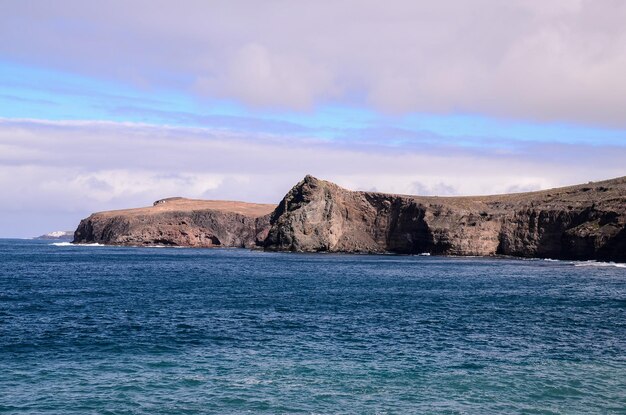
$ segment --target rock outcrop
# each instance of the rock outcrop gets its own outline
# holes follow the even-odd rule
[[[152,207],[102,212],[96,213],[81,221],[74,234],[74,243],[97,243],[115,245],[148,246],[155,245],[201,247],[255,247],[263,243],[269,229],[269,216],[276,205],[257,204],[240,202],[194,200],[182,198],[169,198],[156,201]]]
[[[271,226],[264,244],[265,249],[310,252],[390,252],[408,254],[424,253],[454,255],[500,255],[587,260],[626,261],[626,177],[600,182],[536,192],[490,196],[468,197],[424,197],[387,194],[346,190],[332,183],[307,176],[287,194],[273,213],[270,220]]]
[[[238,202],[193,200],[181,198],[170,198],[156,201],[152,207],[95,213],[81,222],[74,234],[74,243],[97,243],[119,245],[161,245],[203,247],[263,247],[268,250],[307,252],[341,252],[461,255],[536,257],[585,260],[589,259],[626,262],[626,177],[588,184],[528,193],[470,197],[430,197],[399,195],[346,190],[332,183],[308,176],[289,191],[278,206]]]

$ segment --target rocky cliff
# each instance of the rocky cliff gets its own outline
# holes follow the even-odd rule
[[[156,201],[152,207],[102,212],[96,213],[81,221],[74,234],[74,243],[98,243],[116,245],[131,245],[135,246],[158,245],[200,247],[255,247],[263,242],[269,229],[269,216],[276,206],[240,202],[195,200],[180,198],[171,198]]]
[[[390,252],[411,254],[420,253],[459,255],[503,255],[568,259],[626,261],[626,177],[606,181],[537,192],[491,196],[467,197],[424,197],[387,194],[346,190],[332,183],[307,176],[286,195],[271,216],[269,233],[264,243],[265,249],[312,252]]]
[[[208,201],[173,198],[159,200],[151,207],[95,213],[81,222],[74,234],[74,242],[122,245],[163,245],[205,247],[263,247],[268,250],[310,252],[358,252],[371,253],[388,252],[408,254],[424,253],[450,255],[502,255],[584,260],[589,259],[626,262],[626,177],[588,184],[528,193],[470,197],[427,197],[387,194],[346,190],[332,183],[308,176],[289,191],[278,206],[226,201]]]

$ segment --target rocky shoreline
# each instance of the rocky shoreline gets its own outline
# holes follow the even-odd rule
[[[535,192],[475,197],[435,197],[400,195],[346,190],[330,182],[307,176],[288,192],[278,206],[218,201],[199,201],[177,198],[156,201],[153,207],[96,213],[81,221],[74,235],[74,243],[98,243],[118,245],[160,245],[206,247],[235,247],[258,248],[274,251],[418,254],[473,256],[501,256],[626,262],[626,177],[599,182]]]

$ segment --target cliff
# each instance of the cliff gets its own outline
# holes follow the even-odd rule
[[[161,245],[203,247],[261,247],[275,251],[320,252],[342,252],[462,255],[536,257],[585,260],[589,259],[626,262],[626,177],[594,183],[535,192],[489,196],[463,197],[429,197],[387,194],[346,190],[332,183],[308,176],[289,191],[278,206],[226,201],[208,201],[173,198],[158,200],[152,207],[95,213],[81,222],[74,234],[74,243],[97,243],[117,245]]]
[[[346,190],[332,183],[308,176],[289,191],[271,216],[269,234],[264,243],[265,249],[311,252],[389,252],[410,254],[423,253],[454,255],[502,255],[567,259],[626,261],[626,177],[588,184],[528,193],[471,197],[424,197],[353,191]]]
[[[269,216],[276,205],[246,203],[242,202],[196,200],[181,198],[170,198],[157,201],[150,207],[94,213],[81,221],[74,234],[74,243],[98,243],[116,245],[131,245],[135,246],[158,245],[200,247],[255,247],[264,240],[269,229]]]

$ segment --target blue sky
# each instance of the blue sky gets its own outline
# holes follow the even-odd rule
[[[234,100],[202,98],[172,90],[136,87],[132,85],[8,61],[0,61],[0,106],[3,118],[61,120],[99,120],[181,126],[220,128],[230,130],[287,134],[294,137],[313,137],[336,141],[356,142],[374,140],[383,145],[399,145],[415,139],[443,141],[451,145],[472,146],[492,146],[504,142],[529,141],[605,145],[626,145],[626,130],[560,122],[536,122],[479,115],[450,113],[445,114],[409,113],[392,115],[377,112],[367,108],[329,103],[306,111],[297,111],[251,108]],[[387,132],[384,136],[372,136],[379,132]]]
[[[25,237],[53,230],[74,228],[78,220],[93,211],[151,204],[154,199],[172,196],[278,202],[288,188],[309,173],[354,189],[445,195],[524,191],[626,175],[626,53],[626,5],[608,1],[563,0],[544,4],[516,1],[476,0],[464,3],[452,2],[393,1],[382,10],[378,2],[268,2],[262,6],[245,2],[183,2],[175,7],[169,2],[83,2],[63,0],[54,4],[27,1],[4,3],[0,21],[0,182],[5,202],[0,209],[0,237]]]

